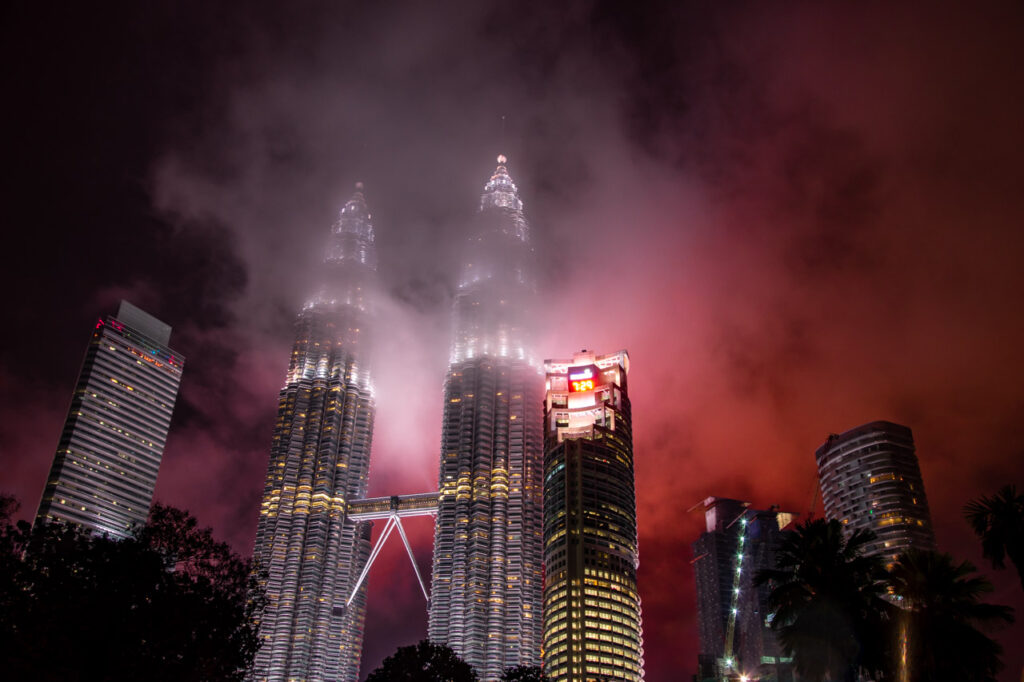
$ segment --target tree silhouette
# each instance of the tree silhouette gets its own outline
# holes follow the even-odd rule
[[[505,669],[501,678],[501,682],[548,682],[548,679],[540,666],[531,666],[522,665]]]
[[[994,568],[1001,569],[1005,568],[1005,558],[1009,558],[1016,568],[1024,589],[1024,494],[1019,494],[1013,484],[1002,487],[993,497],[983,496],[976,500],[971,501],[963,508],[964,515],[971,527],[981,540],[984,558],[990,560]]]
[[[9,518],[0,520],[0,656],[8,679],[59,680],[243,680],[259,644],[252,613],[262,602],[249,563],[234,555],[226,544],[219,543],[186,512],[157,504],[134,537],[121,541],[94,535],[62,523],[11,524]]]
[[[760,571],[754,580],[757,585],[768,583],[773,587],[769,599],[773,627],[787,656],[793,656],[795,667],[801,678],[813,682],[828,680],[854,681],[861,672],[878,673],[886,669],[885,626],[893,607],[884,600],[886,573],[880,559],[863,555],[864,546],[875,537],[870,531],[855,531],[847,540],[838,520],[809,520],[792,531],[785,532],[777,554],[776,568]]]
[[[977,629],[1012,622],[1012,609],[980,602],[982,595],[992,591],[991,583],[984,577],[973,575],[975,568],[968,560],[957,565],[949,554],[918,550],[910,550],[900,556],[889,572],[893,592],[900,600],[903,612],[899,613],[897,635],[906,642],[905,676],[899,678],[912,681],[953,680],[968,682],[994,682],[996,673],[1003,667],[1000,661],[1001,646]]]
[[[369,675],[366,682],[477,682],[478,678],[472,667],[464,661],[449,647],[424,640],[415,645],[401,647],[393,654],[385,659],[380,666]]]

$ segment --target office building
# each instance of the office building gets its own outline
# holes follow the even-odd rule
[[[127,537],[135,527],[143,524],[148,516],[184,365],[184,356],[168,347],[172,327],[125,301],[121,301],[117,314],[98,320],[89,344],[37,515],[37,521],[63,520],[118,539]]]
[[[912,547],[927,550],[935,549],[934,533],[911,430],[907,427],[884,421],[875,421],[829,437],[816,453],[821,493],[826,517],[839,520],[847,530],[864,529],[873,531],[878,538],[868,546],[868,553],[883,555],[889,563],[903,551]]]
[[[497,680],[505,668],[540,663],[542,567],[542,487],[541,380],[539,367],[532,355],[530,325],[535,296],[533,247],[517,188],[508,172],[505,157],[500,155],[496,169],[485,185],[455,298],[450,364],[444,386],[444,403],[428,635],[432,641],[449,645],[486,681]]]
[[[604,355],[582,350],[570,360],[546,360],[544,491],[544,669],[553,682],[639,681],[644,677],[640,595],[637,588],[636,573],[639,563],[635,495],[631,413],[627,383],[630,359],[625,351]]]
[[[253,679],[278,681],[327,680],[358,680],[365,613],[365,586],[348,607],[344,606],[369,554],[369,525],[346,519],[348,502],[366,495],[374,414],[374,397],[369,364],[373,293],[376,281],[376,256],[373,226],[360,183],[333,225],[320,276],[320,287],[297,316],[295,340],[279,404],[257,530],[254,556],[265,576],[267,605],[258,618],[262,645],[255,659]]]
[[[775,567],[775,555],[781,538],[780,533],[794,521],[795,514],[780,511],[776,506],[766,510],[752,510],[750,503],[729,498],[709,497],[703,501],[706,529],[693,545],[693,563],[697,594],[697,617],[700,642],[697,680],[708,681],[746,677],[770,682],[787,682],[793,679],[792,661],[784,655],[771,628],[768,600],[771,589],[768,585],[755,586],[754,579],[758,571]]]

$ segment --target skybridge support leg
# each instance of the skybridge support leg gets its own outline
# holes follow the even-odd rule
[[[404,544],[420,586],[426,600],[429,604],[430,598],[414,557],[411,547],[399,518],[396,516],[395,518],[399,533]]]
[[[362,571],[356,583],[350,596],[346,602],[345,606],[348,607],[353,600],[366,577],[370,569],[380,552],[383,546],[397,522],[397,516],[390,516],[385,528],[374,547],[367,562]]]
[[[400,520],[400,513],[392,513],[388,518],[386,526],[374,546],[368,560],[361,573],[345,605],[346,609],[352,602],[391,533],[396,527],[404,545],[424,596],[428,603],[430,598],[406,534]]]

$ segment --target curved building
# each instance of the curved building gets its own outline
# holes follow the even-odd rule
[[[508,172],[505,157],[499,155],[497,167],[485,186],[455,299],[453,339],[445,389],[428,635],[432,641],[449,645],[487,681],[498,679],[506,667],[540,664],[541,604],[542,442],[539,407],[541,398],[539,368],[531,356],[530,309],[534,302],[534,254],[517,189]]]
[[[826,518],[839,520],[848,529],[870,529],[878,538],[867,547],[870,553],[884,555],[889,562],[908,548],[935,550],[935,539],[928,505],[911,431],[908,427],[885,421],[875,421],[830,437],[815,451]]]
[[[376,282],[376,257],[373,224],[359,183],[353,196],[343,207],[331,233],[322,268],[320,289],[305,305],[296,320],[296,337],[279,405],[258,526],[254,557],[264,574],[268,604],[258,618],[262,643],[255,660],[254,677],[259,680],[358,680],[365,612],[365,586],[348,608],[342,607],[369,556],[369,524],[346,521],[346,503],[366,495],[374,414],[374,400],[369,367],[370,298]]]
[[[630,405],[627,384],[629,361],[626,351],[599,356],[584,350],[569,360],[546,360],[544,490],[544,670],[552,682],[635,681],[644,679],[641,607],[635,574],[639,564]]]

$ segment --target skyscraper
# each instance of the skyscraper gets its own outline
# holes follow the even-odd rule
[[[829,437],[815,452],[826,518],[839,519],[847,530],[871,529],[878,538],[867,547],[870,553],[884,555],[889,562],[907,548],[935,549],[934,532],[911,431],[908,427],[885,421],[875,421]]]
[[[453,343],[444,392],[444,416],[440,457],[438,514],[436,522],[428,635],[432,641],[448,644],[476,669],[482,680],[497,680],[506,666],[539,664],[541,639],[542,436],[540,426],[540,375],[532,355],[528,326],[535,292],[533,275],[534,255],[517,189],[507,170],[505,156],[498,156],[498,166],[484,188],[469,251],[455,297]]]
[[[368,361],[372,294],[376,280],[375,230],[359,183],[334,224],[323,264],[321,287],[299,313],[296,323],[296,338],[279,405],[260,514],[254,555],[265,575],[268,603],[259,618],[261,646],[254,665],[256,680],[356,680],[358,676],[365,614],[365,587],[347,609],[343,606],[369,554],[369,524],[346,521],[347,503],[366,494],[374,414],[374,398]]]
[[[794,514],[779,511],[776,507],[766,510],[753,510],[749,503],[727,498],[709,497],[703,501],[706,529],[693,545],[695,579],[697,591],[697,615],[700,644],[697,680],[719,680],[744,674],[760,680],[779,682],[792,679],[791,659],[784,657],[768,619],[768,597],[771,590],[768,585],[755,585],[754,576],[762,569],[773,568],[781,533],[795,518]]]
[[[117,314],[98,321],[90,341],[38,511],[37,520],[64,520],[119,539],[127,536],[134,525],[144,523],[148,515],[184,365],[184,357],[168,347],[172,327],[125,301],[121,301]]]
[[[544,527],[545,588],[544,593],[544,668],[552,682],[635,681],[644,679],[641,608],[635,573],[639,565],[630,405],[627,384],[629,361],[626,351],[599,356],[584,350],[569,360],[546,360]]]
[[[718,678],[725,652],[727,632],[735,579],[736,551],[742,518],[749,503],[727,498],[709,497],[703,501],[706,529],[692,546],[697,599],[697,621],[700,647],[698,680]]]

